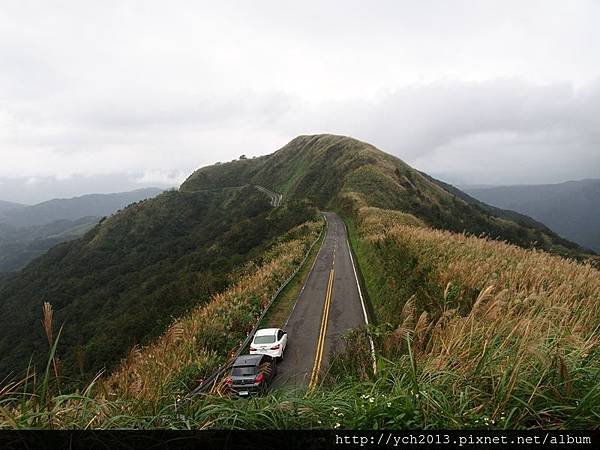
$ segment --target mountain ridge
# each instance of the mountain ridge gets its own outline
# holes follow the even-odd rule
[[[414,169],[397,157],[386,153],[372,145],[347,136],[324,134],[298,136],[274,153],[251,159],[243,159],[201,168],[194,172],[180,187],[181,191],[229,186],[241,182],[260,184],[283,194],[287,198],[307,198],[320,208],[354,208],[360,205],[399,210],[416,216],[432,226],[458,232],[464,231],[477,235],[484,233],[494,238],[507,240],[523,246],[534,246],[559,253],[574,255],[584,251],[578,245],[559,236],[543,224],[519,213],[504,210],[487,205],[451,186]]]
[[[533,185],[515,185],[478,188],[465,188],[466,192],[484,202],[503,208],[508,208],[530,216],[542,222],[554,231],[563,236],[597,252],[600,251],[600,179],[589,179],[571,180],[561,183]]]
[[[0,223],[21,227],[25,226],[44,225],[59,220],[75,220],[87,216],[103,217],[110,214],[117,210],[122,208],[133,202],[158,195],[163,190],[156,188],[144,188],[131,191],[103,194],[87,194],[70,198],[61,198],[53,199],[32,205],[21,205],[21,207],[2,212],[0,209]]]
[[[0,215],[4,212],[11,211],[22,208],[27,207],[27,205],[3,200],[0,200]]]
[[[110,215],[130,204],[152,197],[163,191],[156,188],[151,188],[110,194],[88,194],[66,199],[54,199],[34,205],[24,205],[7,202],[3,202],[6,206],[3,210],[0,202],[0,272],[9,272],[19,270],[33,259],[59,243],[82,236],[94,226],[102,217]]]

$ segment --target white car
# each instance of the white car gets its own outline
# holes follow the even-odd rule
[[[283,355],[287,344],[287,332],[277,328],[269,328],[265,329],[261,329],[256,332],[250,346],[250,354],[265,354],[276,358],[283,359]]]

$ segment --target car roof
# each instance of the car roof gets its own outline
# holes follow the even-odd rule
[[[266,328],[264,329],[259,329],[255,334],[255,336],[270,335],[276,334],[276,332],[280,329],[276,328]]]
[[[260,354],[256,354],[254,355],[243,355],[238,357],[235,361],[233,365],[234,366],[251,366],[260,364],[260,362],[265,355]]]

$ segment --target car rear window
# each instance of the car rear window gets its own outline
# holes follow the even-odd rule
[[[257,372],[257,367],[255,366],[237,366],[232,368],[232,375],[235,376],[244,376],[255,375]]]
[[[255,336],[254,341],[255,344],[268,344],[276,342],[275,335],[262,335],[260,336]]]

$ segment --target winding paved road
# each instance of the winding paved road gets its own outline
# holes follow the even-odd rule
[[[285,358],[279,365],[274,387],[290,384],[306,385],[310,387],[318,382],[319,375],[326,369],[331,354],[341,349],[343,345],[342,335],[349,329],[364,326],[367,318],[359,290],[347,239],[346,229],[342,220],[335,213],[324,213],[327,220],[327,232],[314,264],[298,297],[293,310],[284,328],[288,333],[288,346],[285,352]]]
[[[255,188],[269,196],[271,202],[271,206],[276,208],[280,206],[283,198],[283,195],[279,193],[274,192],[264,187],[259,185],[255,185]]]

